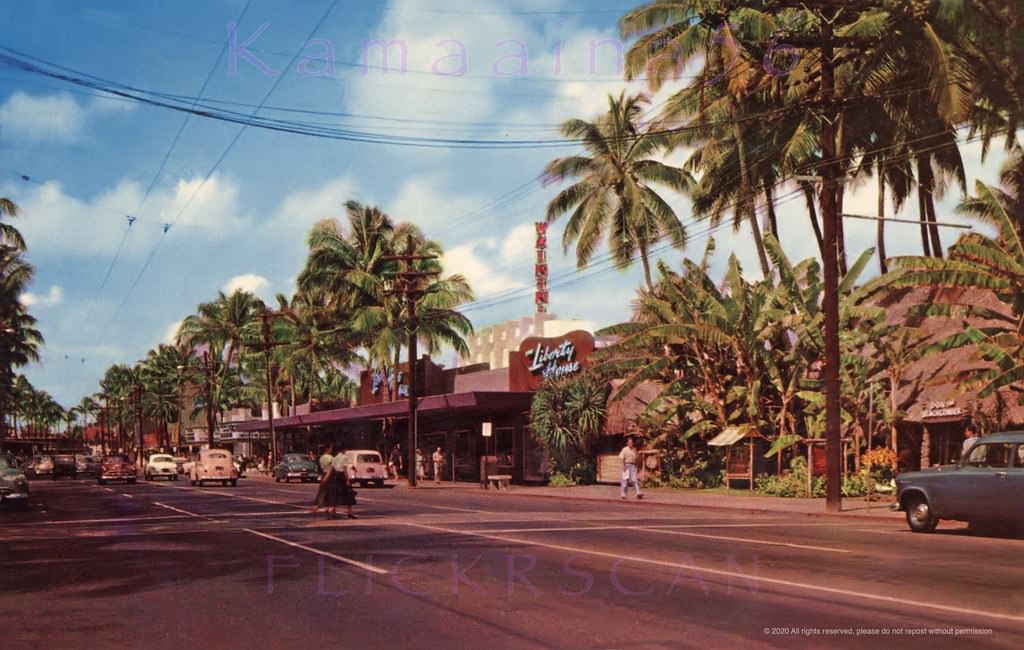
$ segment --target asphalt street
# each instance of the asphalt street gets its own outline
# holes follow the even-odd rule
[[[934,535],[913,535],[900,521],[780,514],[537,498],[464,489],[359,489],[358,520],[329,520],[308,510],[316,485],[284,484],[250,477],[236,487],[191,487],[184,481],[100,486],[89,480],[32,482],[32,498],[26,511],[5,508],[0,515],[0,643],[4,648],[81,647],[83,643],[123,648],[307,648],[326,643],[345,648],[564,648],[949,647],[1019,647],[1024,640],[1024,568],[1018,558],[1024,539],[977,536],[959,527],[943,527]]]

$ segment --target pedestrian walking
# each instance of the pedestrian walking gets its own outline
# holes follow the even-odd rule
[[[965,428],[965,439],[962,446],[962,456],[966,456],[976,442],[978,442],[979,438],[977,430],[973,423],[968,422]]]
[[[441,484],[441,473],[444,460],[444,455],[441,447],[438,447],[432,456],[435,484]]]
[[[358,519],[352,508],[356,505],[356,491],[353,489],[349,472],[349,460],[346,454],[338,453],[334,457],[327,475],[328,486],[326,503],[327,507],[327,519],[336,519],[336,508],[338,504],[345,506],[348,519]]]
[[[329,444],[324,447],[323,453],[318,460],[321,475],[318,490],[310,512],[316,513],[326,505],[326,499],[329,488],[328,481],[328,476],[334,459],[333,450],[333,445]]]
[[[624,501],[627,497],[627,491],[628,483],[632,481],[635,491],[636,499],[642,499],[643,495],[641,494],[637,475],[637,462],[639,455],[634,446],[634,441],[632,437],[628,437],[626,442],[626,446],[620,451],[619,457],[622,462],[622,472],[620,486],[620,496]]]
[[[389,459],[388,466],[389,472],[393,473],[392,479],[393,477],[396,481],[401,474],[403,469],[403,456],[401,450],[400,444],[396,444],[392,450]]]
[[[416,469],[416,475],[418,480],[424,480],[426,477],[426,461],[421,449],[416,449],[415,455]]]

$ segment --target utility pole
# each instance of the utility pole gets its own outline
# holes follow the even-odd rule
[[[839,365],[840,361],[839,328],[837,231],[839,217],[836,202],[836,152],[835,125],[838,119],[838,111],[834,101],[834,53],[832,24],[826,16],[821,15],[820,101],[823,113],[821,142],[822,152],[822,186],[819,200],[823,217],[823,245],[824,291],[823,299],[825,358],[824,374],[826,430],[826,511],[838,513],[841,509],[841,465],[842,461],[840,431],[841,426]]]
[[[416,487],[416,470],[415,453],[417,442],[417,433],[416,429],[418,400],[418,387],[417,378],[418,372],[417,330],[418,324],[416,306],[423,293],[421,282],[423,278],[435,276],[439,273],[435,271],[415,271],[412,266],[415,261],[438,259],[433,255],[416,255],[413,235],[407,235],[406,252],[402,255],[387,256],[383,259],[399,260],[403,265],[403,270],[396,274],[400,288],[393,292],[402,295],[407,310],[409,391],[408,402],[408,427],[406,452],[409,456],[407,467],[407,474],[410,487]]]
[[[208,432],[209,448],[214,449],[214,430],[215,426],[214,407],[212,403],[213,365],[208,351],[203,351],[203,361],[204,371],[206,375],[205,389],[206,397],[206,416]]]
[[[137,457],[136,462],[140,467],[144,466],[143,459],[143,448],[144,442],[143,425],[143,421],[140,401],[141,393],[137,379],[132,386],[133,399],[135,408],[135,413],[138,427],[138,431],[136,439],[137,445]]]
[[[257,317],[262,320],[262,343],[254,347],[262,349],[264,353],[268,415],[268,422],[271,445],[271,464],[276,465],[280,454],[274,424],[273,407],[274,409],[272,374],[271,352],[274,347],[285,344],[273,340],[270,324],[270,319],[278,313],[265,308]]]

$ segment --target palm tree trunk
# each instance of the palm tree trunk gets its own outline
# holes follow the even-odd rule
[[[931,251],[929,237],[929,230],[927,214],[927,210],[925,206],[925,196],[923,175],[925,174],[922,163],[922,158],[920,155],[917,160],[918,175],[917,192],[917,196],[922,243],[923,254],[926,258],[931,256]]]
[[[758,223],[753,198],[741,122],[737,121],[734,127],[734,136],[736,141],[740,170],[740,188],[736,208],[739,214],[749,221],[763,276],[768,278],[770,270],[760,227]]]
[[[641,244],[639,248],[644,274],[645,283],[649,291],[653,291],[654,285],[653,285],[650,267],[649,255],[645,244]]]
[[[922,153],[917,160],[919,187],[918,185],[920,216],[921,222],[928,222],[921,227],[926,231],[930,241],[931,255],[941,258],[943,254],[936,221],[934,202],[934,174],[932,169],[930,156]]]
[[[877,250],[879,258],[880,272],[883,274],[887,273],[887,268],[884,233],[885,229],[885,188],[884,169],[880,160],[877,164],[877,211],[878,215],[877,230]]]
[[[779,233],[774,202],[774,194],[773,187],[769,180],[766,180],[764,184],[764,190],[766,202],[766,215],[768,227],[770,232],[777,241],[780,241]]]

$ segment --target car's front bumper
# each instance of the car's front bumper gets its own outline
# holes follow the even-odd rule
[[[27,500],[29,496],[28,492],[14,492],[10,493],[0,493],[0,500],[7,501],[20,501]]]
[[[103,480],[135,480],[137,477],[136,473],[132,472],[102,472],[99,477]]]

